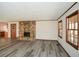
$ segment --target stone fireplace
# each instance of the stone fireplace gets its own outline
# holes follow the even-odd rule
[[[20,40],[31,40],[35,39],[36,26],[35,21],[20,21],[19,24],[19,30],[20,28],[19,32],[19,36]]]

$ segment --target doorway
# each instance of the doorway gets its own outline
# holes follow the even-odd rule
[[[16,39],[16,24],[11,24],[11,39]]]

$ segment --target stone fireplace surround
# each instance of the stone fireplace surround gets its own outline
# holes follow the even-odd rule
[[[35,35],[36,29],[35,31],[36,27],[36,22],[34,21],[20,21],[19,24],[19,39],[22,40],[34,40],[35,39]]]

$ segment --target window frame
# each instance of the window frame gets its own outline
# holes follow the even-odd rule
[[[76,49],[78,50],[79,46],[79,10],[77,10],[71,14],[70,15],[66,17],[66,42]],[[78,32],[77,37],[78,35],[77,44],[76,46],[74,43],[74,37],[75,33],[73,33],[73,43],[69,42],[68,35],[69,26],[69,22],[68,18],[74,17],[76,14],[77,16],[78,25],[77,23],[78,27],[78,29],[69,29],[74,31],[73,32],[76,30],[78,31],[77,34]],[[71,21],[73,20],[72,18]],[[72,25],[72,24],[71,23],[71,25]],[[67,28],[67,26],[68,26],[68,27]],[[74,27],[75,27],[75,26],[74,25]]]
[[[58,21],[58,37],[62,38],[62,33],[63,29],[62,24],[62,20]],[[61,24],[61,25],[60,26],[60,24]],[[61,28],[61,29],[60,30],[60,28]],[[60,33],[60,31],[61,31],[61,32]]]

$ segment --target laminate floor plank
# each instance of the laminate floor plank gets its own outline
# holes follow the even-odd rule
[[[0,52],[0,57],[68,57],[67,53],[66,53],[62,47],[61,47],[57,41],[51,40],[36,40],[32,42],[33,41],[27,41],[13,40],[14,41],[10,40],[12,41],[8,40],[2,40],[4,41],[1,40],[0,42],[1,44],[2,43],[1,45],[0,43]],[[7,42],[3,44],[3,43],[4,42],[2,41]]]

